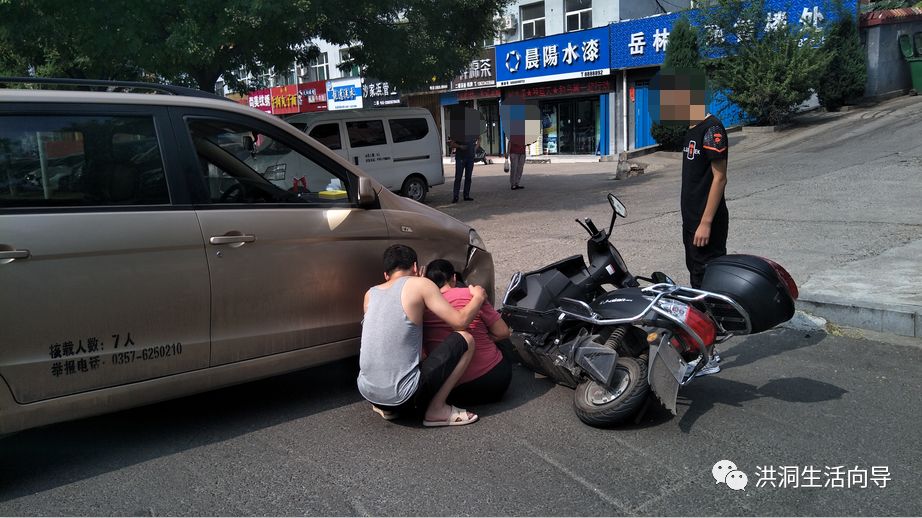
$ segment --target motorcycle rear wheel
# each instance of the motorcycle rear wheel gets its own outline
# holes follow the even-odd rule
[[[607,387],[593,380],[587,380],[577,386],[574,396],[574,411],[582,422],[595,427],[609,427],[624,423],[636,415],[649,392],[646,361],[631,357],[618,357],[615,376],[611,387]]]

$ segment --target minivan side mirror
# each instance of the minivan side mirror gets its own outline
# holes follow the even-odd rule
[[[358,205],[364,208],[368,208],[374,205],[377,201],[377,197],[372,180],[369,177],[359,176],[358,195]]]

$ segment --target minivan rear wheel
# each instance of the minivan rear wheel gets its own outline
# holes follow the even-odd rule
[[[419,202],[424,202],[428,189],[428,184],[424,178],[417,176],[411,176],[405,180],[402,187],[401,194],[406,197]]]

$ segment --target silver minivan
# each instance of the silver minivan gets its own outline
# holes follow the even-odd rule
[[[126,408],[296,370],[358,353],[363,292],[382,279],[381,253],[394,242],[414,246],[423,263],[438,257],[449,259],[467,278],[493,294],[493,261],[475,230],[439,211],[393,194],[356,166],[283,121],[243,105],[160,86],[150,86],[161,94],[0,88],[0,433]],[[299,156],[290,174],[312,180],[285,189],[267,179],[250,164],[254,140],[271,139],[282,153]]]

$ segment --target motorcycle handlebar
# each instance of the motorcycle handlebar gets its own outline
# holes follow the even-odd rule
[[[599,233],[598,229],[590,218],[587,217],[583,219],[585,220],[586,227],[590,234],[594,236]]]

